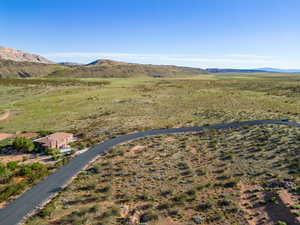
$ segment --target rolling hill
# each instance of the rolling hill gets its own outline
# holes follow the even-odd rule
[[[207,73],[205,70],[196,68],[184,67],[164,65],[160,65],[140,64],[120,62],[111,60],[97,60],[93,62],[83,66],[74,66],[65,68],[62,70],[58,70],[48,76],[55,77],[127,77],[144,76],[161,77],[181,75],[197,75]]]

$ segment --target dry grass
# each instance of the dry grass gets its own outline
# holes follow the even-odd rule
[[[78,178],[48,206],[44,210],[48,211],[47,217],[42,213],[29,220],[27,224],[137,224],[149,219],[146,224],[158,224],[162,221],[168,220],[171,224],[193,224],[193,218],[197,217],[201,218],[204,224],[223,225],[228,224],[246,224],[256,215],[249,215],[240,205],[240,197],[243,193],[240,188],[240,184],[256,186],[261,189],[275,194],[278,188],[293,191],[294,195],[299,197],[296,190],[299,179],[300,167],[294,162],[300,159],[297,155],[300,144],[300,131],[295,128],[284,127],[277,125],[247,127],[222,131],[207,131],[198,133],[179,135],[158,136],[139,140],[121,145],[115,148],[108,154],[98,160],[89,168],[80,174]],[[269,208],[275,203],[271,199],[265,203]],[[266,221],[271,220],[270,214],[266,213]],[[289,188],[278,184],[290,184]],[[247,207],[257,207],[251,205]]]

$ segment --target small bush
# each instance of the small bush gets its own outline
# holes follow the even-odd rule
[[[157,208],[158,210],[162,210],[169,209],[170,208],[170,204],[166,203],[162,203],[158,205]]]
[[[212,208],[212,204],[210,203],[202,203],[204,204],[200,204],[195,207],[195,210],[198,211],[205,211],[211,208]]]
[[[20,170],[20,175],[23,176],[27,176],[31,174],[32,173],[32,169],[28,167],[25,167]]]
[[[230,181],[232,182],[228,182],[224,184],[223,183],[223,187],[228,188],[232,188],[237,186],[237,182],[235,181]]]
[[[45,166],[43,164],[38,162],[34,162],[31,166],[31,169],[36,170],[41,170],[45,168]]]
[[[148,211],[141,215],[140,220],[141,223],[146,223],[152,221],[158,220],[159,217],[158,217],[157,213],[150,211]]]

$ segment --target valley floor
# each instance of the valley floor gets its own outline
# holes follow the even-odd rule
[[[299,147],[297,132],[293,128],[283,129],[274,127],[233,130],[216,135],[205,133],[191,135],[160,137],[145,140],[118,147],[111,153],[94,164],[92,171],[105,170],[108,174],[85,172],[64,192],[41,213],[27,223],[34,224],[67,224],[74,220],[86,219],[92,223],[109,220],[116,224],[123,219],[140,219],[143,213],[151,213],[144,216],[154,219],[151,223],[172,224],[193,224],[200,219],[209,224],[234,224],[257,223],[259,219],[265,224],[271,224],[278,220],[288,220],[284,218],[276,218],[269,213],[269,204],[275,202],[293,205],[294,209],[287,208],[292,218],[297,219],[297,201],[297,161],[293,163],[290,158],[296,154],[294,150]],[[0,79],[0,112],[9,109],[11,114],[7,119],[0,121],[0,133],[10,134],[24,132],[37,132],[42,130],[63,131],[74,133],[83,147],[90,146],[119,135],[140,131],[161,128],[195,126],[259,119],[275,119],[288,118],[293,121],[300,122],[300,75],[262,74],[251,75],[226,74],[224,75],[206,75],[165,78],[126,78],[86,79],[42,78],[18,79]],[[276,190],[275,196],[265,199],[265,194],[269,196],[268,190],[262,181],[269,178],[286,183],[291,179],[296,185],[293,189]],[[167,197],[161,196],[159,188],[175,189]],[[127,185],[122,189],[137,196],[129,196],[118,190],[122,182]],[[151,176],[137,177],[136,170],[140,171]],[[86,187],[89,181],[95,181],[90,188]],[[147,191],[150,196],[138,196]],[[244,145],[243,135],[250,146]],[[52,207],[60,209],[61,213],[55,211]],[[167,204],[159,207],[158,202]],[[64,195],[67,203],[61,200]],[[207,170],[201,174],[201,169]],[[187,163],[180,166],[180,162]],[[218,174],[217,170],[224,170]],[[122,162],[119,166],[118,159]],[[252,206],[259,203],[258,207]]]

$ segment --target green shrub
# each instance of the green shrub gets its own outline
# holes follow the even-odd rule
[[[1,162],[0,164],[0,177],[6,177],[9,171],[7,169]]]
[[[29,167],[25,167],[20,170],[20,175],[23,176],[27,176],[31,174],[32,173],[32,169]]]
[[[7,163],[7,168],[11,170],[15,170],[17,168],[18,164],[16,161],[11,161]]]
[[[36,170],[41,170],[46,167],[41,163],[38,162],[34,162],[33,164],[32,162],[31,169]]]

